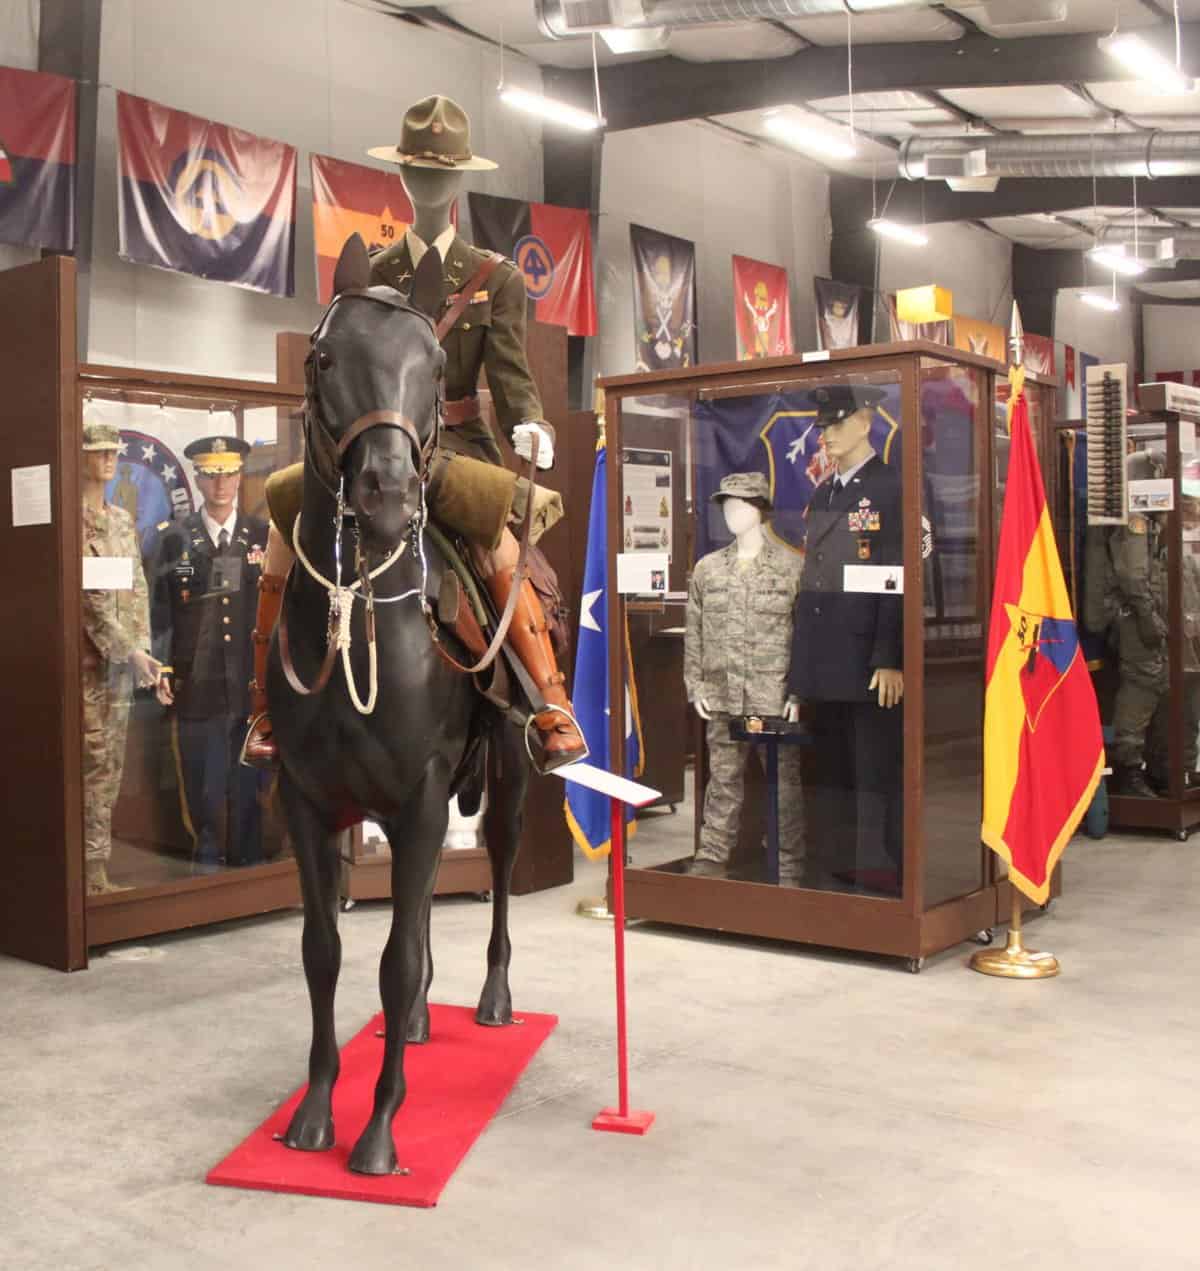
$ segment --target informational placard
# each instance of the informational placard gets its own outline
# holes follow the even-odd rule
[[[51,524],[51,499],[50,464],[12,468],[11,473],[13,527],[19,527],[46,524]]]
[[[1130,480],[1128,484],[1128,509],[1132,512],[1148,513],[1173,511],[1174,506],[1173,483],[1170,478]]]
[[[625,448],[623,452],[622,473],[623,505],[623,551],[628,552],[665,553],[669,562],[673,549],[672,453],[667,450]]]
[[[843,590],[849,593],[902,594],[904,589],[904,572],[902,566],[868,565],[844,565],[843,570]]]
[[[82,564],[82,586],[84,590],[131,590],[133,586],[133,560],[128,557],[84,556]]]
[[[665,596],[668,567],[668,558],[666,553],[643,552],[639,553],[617,553],[617,589],[622,594]]]

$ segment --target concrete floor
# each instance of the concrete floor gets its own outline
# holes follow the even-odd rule
[[[1200,1267],[1200,1098],[1200,1023],[1195,990],[1200,844],[1116,836],[1074,844],[1067,858],[1067,895],[1029,929],[1031,942],[1061,956],[1062,978],[1032,985],[990,980],[966,971],[967,945],[932,960],[918,977],[885,961],[640,927],[629,932],[633,1102],[659,1116],[645,1140],[593,1133],[587,1123],[614,1095],[611,927],[573,916],[578,896],[599,889],[600,869],[582,864],[576,885],[514,902],[516,1005],[560,1014],[561,1023],[431,1212],[205,1187],[202,1175],[303,1080],[308,1034],[297,915],[285,914],[114,949],[72,977],[1,959],[0,1118],[0,1268],[28,1271],[392,1268],[582,1271],[636,1268],[938,1271],[1001,1263],[1018,1271],[1163,1271]],[[489,908],[457,898],[435,906],[436,999],[472,1003],[480,985]],[[389,911],[376,903],[343,916],[345,959],[338,1008],[344,1040],[377,1009],[375,970]]]

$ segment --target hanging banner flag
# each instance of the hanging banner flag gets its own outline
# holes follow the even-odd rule
[[[889,318],[890,339],[894,342],[917,340],[925,340],[947,345],[952,343],[951,336],[952,320],[946,320],[930,323],[911,323],[899,318],[897,312],[896,294],[886,294],[884,298]]]
[[[1054,340],[1048,337],[1026,334],[1024,338],[1024,356],[1027,370],[1043,376],[1052,377],[1056,376],[1056,364]]]
[[[742,360],[785,355],[793,352],[788,276],[786,269],[735,254],[732,258],[737,359]]]
[[[1065,585],[1030,424],[1022,368],[1012,368],[1009,413],[1011,443],[990,619],[985,700],[982,840],[1009,864],[1009,881],[1038,905],[1047,902],[1053,869],[1089,805],[1104,770],[1105,758],[1098,708]]]
[[[162,106],[149,100],[117,92],[118,145],[121,186],[119,209],[119,255],[129,262],[153,265],[280,296],[294,296],[294,260],[296,177],[295,148]]]
[[[953,320],[954,330],[954,347],[969,352],[994,359],[1007,365],[1008,357],[1008,338],[1004,328],[996,324],[956,315]]]
[[[538,321],[566,327],[571,336],[593,336],[598,332],[593,267],[590,213],[585,209],[570,208],[473,193],[469,195],[473,242],[477,248],[498,252],[515,261],[524,275],[527,292]]]
[[[1064,358],[1065,384],[1068,389],[1073,389],[1076,385],[1076,350],[1067,343],[1064,347]]]
[[[75,247],[76,90],[74,80],[47,73],[0,67],[0,242],[71,253]]]
[[[345,242],[357,232],[372,252],[391,246],[402,237],[413,221],[413,208],[398,174],[313,153],[310,158],[312,186],[314,238],[319,303],[326,305],[332,298],[332,282],[335,267]],[[457,224],[456,204],[451,219]]]
[[[862,288],[857,285],[847,284],[820,277],[814,277],[817,317],[817,349],[828,350],[857,347],[859,343],[859,317]]]
[[[635,349],[636,369],[640,371],[675,369],[695,365],[698,358],[696,310],[695,245],[690,241],[631,224],[630,233],[633,268]]]
[[[609,748],[610,688],[609,683],[606,530],[606,447],[602,441],[597,448],[590,506],[581,609],[572,702],[589,747],[591,764],[611,772],[614,761]],[[607,855],[611,849],[611,814],[609,797],[568,780],[564,811],[572,837],[590,860]],[[623,632],[628,685],[625,701],[625,776],[638,778],[642,771],[642,736],[627,632]],[[630,835],[636,828],[633,806],[624,805]]]

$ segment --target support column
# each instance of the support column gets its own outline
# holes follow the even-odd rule
[[[100,74],[100,40],[102,0],[40,0],[38,69],[72,78],[77,82],[77,128],[75,207],[76,227],[77,346],[79,361],[87,360],[89,328],[91,270],[93,251],[92,231],[97,141],[97,117]]]

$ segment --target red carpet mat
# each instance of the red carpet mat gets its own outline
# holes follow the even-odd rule
[[[393,1124],[400,1165],[412,1173],[378,1178],[351,1173],[347,1168],[350,1151],[368,1120],[383,1049],[381,1012],[341,1050],[341,1073],[332,1098],[336,1141],[333,1150],[317,1153],[290,1150],[272,1138],[285,1130],[307,1087],[301,1089],[206,1176],[210,1184],[421,1207],[434,1206],[455,1169],[506,1098],[526,1066],[557,1024],[557,1016],[525,1013],[516,1016],[524,1022],[503,1029],[477,1026],[472,1008],[431,1005],[431,1042],[406,1048],[405,1069],[408,1095]]]

